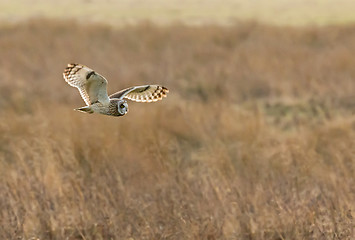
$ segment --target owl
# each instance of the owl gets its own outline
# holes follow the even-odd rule
[[[80,64],[68,64],[64,71],[63,76],[65,80],[69,85],[78,89],[80,94],[87,106],[75,109],[75,110],[87,113],[97,113],[112,116],[124,116],[128,111],[128,102],[124,99],[127,99],[138,102],[155,102],[167,96],[168,89],[159,85],[150,85],[136,86],[125,89],[108,96],[107,91],[107,81],[104,77],[88,67]]]

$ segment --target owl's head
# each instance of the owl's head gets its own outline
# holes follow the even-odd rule
[[[121,116],[125,115],[128,111],[128,106],[127,101],[123,100],[117,100],[117,111],[120,116]]]

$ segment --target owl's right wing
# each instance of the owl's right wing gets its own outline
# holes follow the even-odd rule
[[[102,103],[107,104],[109,100],[107,92],[107,80],[102,76],[91,69],[83,65],[73,63],[75,64],[68,64],[67,68],[64,71],[63,76],[65,80],[69,85],[78,89],[81,96],[85,102],[88,106],[98,101]]]
[[[133,101],[140,102],[154,102],[160,100],[164,97],[166,97],[169,90],[166,88],[162,86],[158,85],[144,85],[142,86],[136,86],[125,89],[115,93],[109,96],[110,99],[115,98],[121,99],[126,98]]]

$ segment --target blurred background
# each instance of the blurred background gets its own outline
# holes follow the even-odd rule
[[[354,12],[355,4],[353,0],[342,0],[335,2],[332,0],[299,0],[295,1],[285,0],[255,0],[251,1],[235,0],[225,0],[221,1],[211,0],[171,0],[167,1],[159,0],[78,0],[74,1],[64,0],[59,2],[52,0],[17,0],[13,1],[9,0],[1,0],[0,5],[1,9],[0,18],[5,21],[20,21],[26,18],[37,17],[67,19],[74,19],[84,21],[85,23],[102,22],[116,26],[139,23],[141,21],[150,20],[157,24],[170,24],[176,22],[183,22],[190,25],[203,24],[225,24],[229,25],[239,20],[251,20],[279,25],[307,25],[312,24],[317,25],[340,24],[346,24],[355,20]]]
[[[297,239],[354,239],[355,181],[355,2],[349,0],[331,1],[243,0],[170,0],[116,0],[55,1],[35,0],[0,0],[0,235],[2,239]],[[130,86],[155,83],[165,85],[171,91],[164,100],[153,104],[129,103],[130,112],[122,118],[83,114],[72,110],[84,104],[76,89],[69,86],[61,77],[64,69],[71,61],[87,65],[107,78],[109,94]]]

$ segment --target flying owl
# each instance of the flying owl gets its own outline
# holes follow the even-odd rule
[[[128,105],[126,99],[138,102],[154,102],[160,100],[164,97],[166,97],[169,90],[163,86],[157,85],[150,85],[136,86],[125,89],[108,96],[107,91],[107,80],[101,75],[86,66],[79,64],[68,64],[67,68],[64,71],[63,76],[65,80],[69,85],[78,89],[80,94],[87,106],[75,109],[75,110],[88,113],[98,113],[113,116],[124,116],[128,111]]]

